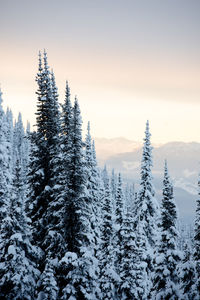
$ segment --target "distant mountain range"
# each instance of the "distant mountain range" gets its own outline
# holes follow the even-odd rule
[[[192,142],[193,143],[175,142],[171,142],[163,145],[154,145],[153,154],[153,162],[154,166],[153,168],[154,184],[157,192],[157,196],[160,200],[162,193],[162,184],[164,160],[167,159],[169,168],[169,171],[174,184],[175,197],[179,210],[181,218],[188,222],[192,222],[194,219],[197,195],[197,188],[198,174],[200,171],[200,143]],[[97,154],[97,156],[100,166],[106,165],[109,171],[114,168],[116,172],[121,172],[123,175],[124,181],[131,181],[135,182],[136,188],[138,187],[140,175],[140,166],[142,151],[142,143],[135,142],[124,138],[118,138],[110,139],[98,138],[95,139]]]

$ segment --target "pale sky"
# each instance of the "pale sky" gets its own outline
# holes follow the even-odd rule
[[[36,89],[35,76],[37,71],[38,57],[38,50],[45,48],[48,53],[49,64],[54,70],[59,91],[61,103],[63,101],[66,78],[71,88],[72,96],[77,95],[79,100],[85,127],[90,119],[93,136],[110,138],[122,136],[135,141],[141,141],[144,135],[145,122],[149,118],[152,137],[152,142],[157,143],[172,141],[200,141],[200,0],[146,0],[142,1],[128,0],[56,0],[0,0],[0,82],[3,93],[4,107],[8,106],[13,110],[15,117],[20,110],[25,122],[28,118],[34,125],[37,98],[35,94]]]

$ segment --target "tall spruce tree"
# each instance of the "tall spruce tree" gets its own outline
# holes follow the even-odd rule
[[[87,175],[85,167],[85,163],[82,138],[82,123],[78,101],[75,97],[75,101],[72,113],[71,134],[71,144],[67,154],[71,158],[67,167],[67,185],[65,199],[65,211],[64,216],[65,234],[65,238],[67,250],[61,262],[61,268],[66,273],[65,280],[62,284],[62,288],[61,299],[69,299],[74,297],[76,299],[96,299],[96,276],[94,270],[94,252],[93,245],[94,237],[91,228],[90,220],[92,213],[92,206],[87,187]]]
[[[180,287],[178,271],[178,266],[181,259],[180,254],[177,247],[177,237],[178,235],[176,227],[177,225],[177,210],[176,205],[174,201],[173,188],[168,172],[167,162],[165,161],[164,175],[163,186],[163,194],[161,210],[160,235],[160,239],[156,255],[155,262],[155,267],[153,275],[153,280],[152,299],[180,299],[181,295],[180,291]]]
[[[99,173],[97,167],[96,155],[95,150],[95,146],[92,142],[90,130],[90,123],[88,122],[86,139],[85,142],[85,162],[87,181],[87,189],[89,194],[91,205],[92,210],[91,221],[91,228],[94,233],[94,242],[93,240],[94,245],[93,245],[95,253],[96,259],[98,256],[100,241],[100,217],[99,184],[99,180],[100,182]]]
[[[143,263],[147,263],[147,267],[146,270],[148,279],[146,285],[146,290],[144,294],[148,294],[151,288],[151,275],[153,268],[152,259],[156,244],[157,234],[157,223],[159,207],[156,199],[155,198],[155,192],[154,187],[152,181],[152,173],[151,169],[153,164],[152,161],[152,149],[150,139],[151,135],[149,131],[149,123],[147,120],[146,126],[144,142],[142,157],[141,170],[141,177],[139,193],[137,194],[136,207],[135,231],[139,233],[139,238],[138,247],[140,247],[141,239],[143,249],[139,249],[144,253],[138,257],[145,262]],[[144,237],[143,239],[141,235]],[[142,260],[140,263],[142,264]]]
[[[58,169],[60,157],[60,116],[58,102],[58,97],[54,74],[50,73],[48,64],[46,51],[44,51],[43,64],[41,55],[39,52],[39,66],[36,81],[38,85],[37,95],[38,95],[36,118],[37,131],[31,134],[31,150],[29,170],[29,182],[30,192],[28,202],[28,214],[32,220],[33,228],[33,242],[42,249],[43,255],[36,261],[42,274],[43,282],[39,281],[37,285],[37,292],[40,297],[44,291],[48,290],[48,287],[45,287],[44,282],[48,283],[44,276],[48,276],[47,267],[49,260],[52,260],[51,265],[53,272],[54,280],[56,281],[55,273],[56,263],[56,257],[59,256],[59,250],[63,243],[59,230],[57,230],[57,221],[60,216],[57,210],[57,202],[55,202],[57,192],[57,188],[59,169]]]

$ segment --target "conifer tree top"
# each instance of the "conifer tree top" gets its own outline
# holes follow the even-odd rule
[[[1,105],[3,101],[2,96],[3,94],[0,86],[0,105]]]
[[[71,95],[70,92],[70,90],[69,85],[67,80],[66,79],[66,83],[65,94],[66,100],[69,100]]]

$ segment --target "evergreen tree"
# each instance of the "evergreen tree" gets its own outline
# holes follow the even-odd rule
[[[153,299],[180,299],[180,290],[178,270],[178,265],[181,259],[180,254],[177,248],[177,231],[176,227],[177,217],[177,210],[176,205],[174,201],[173,191],[173,187],[168,173],[167,163],[165,162],[164,176],[163,185],[163,194],[161,211],[160,234],[161,235],[155,260],[155,268],[153,276],[153,290],[152,294]]]
[[[123,219],[122,230],[123,241],[122,246],[123,247],[122,252],[123,254],[121,264],[121,291],[120,295],[121,295],[120,299],[139,299],[139,294],[138,296],[137,290],[135,286],[136,278],[136,271],[137,267],[135,263],[136,257],[136,246],[135,242],[136,236],[134,230],[134,220],[130,211],[126,211],[126,212]]]
[[[198,194],[199,198],[197,200],[196,215],[195,219],[194,238],[194,246],[195,244],[194,253],[194,257],[196,273],[197,278],[196,283],[196,291],[197,295],[200,295],[200,176],[199,174],[198,187]]]
[[[28,215],[32,219],[33,227],[33,242],[42,249],[42,255],[37,261],[43,282],[39,281],[37,287],[37,291],[39,295],[48,290],[48,280],[49,260],[52,260],[51,265],[55,263],[54,259],[61,258],[61,248],[63,248],[63,237],[60,231],[60,227],[59,221],[61,217],[58,197],[60,174],[61,155],[60,154],[60,115],[59,110],[57,89],[54,74],[49,71],[46,52],[44,50],[43,65],[41,55],[39,52],[39,66],[36,79],[38,86],[37,94],[38,96],[36,119],[37,131],[31,134],[31,150],[29,170],[29,184],[30,192],[27,204]],[[56,272],[56,267],[50,269]]]
[[[115,265],[116,271],[120,277],[122,271],[122,267],[123,245],[124,241],[123,240],[122,230],[124,214],[124,198],[122,184],[121,174],[119,172],[118,178],[116,194],[116,201],[115,220],[115,230],[114,234],[115,238],[114,244],[115,250]],[[118,292],[120,299],[121,297],[121,289],[122,288],[118,287]]]
[[[13,144],[14,160],[15,164],[17,159],[21,160],[20,161],[21,166],[24,172],[26,171],[27,165],[27,156],[25,146],[25,135],[24,128],[22,120],[22,116],[21,113],[19,113],[17,122],[15,122],[14,129],[14,137]]]
[[[156,224],[157,216],[158,204],[155,198],[155,190],[152,181],[152,174],[151,169],[153,164],[152,161],[152,149],[150,141],[149,123],[147,120],[144,142],[142,158],[141,171],[141,176],[140,189],[138,193],[137,200],[137,216],[140,216],[139,220],[142,221],[144,220],[144,230],[146,234],[149,245],[152,249],[155,245],[156,235],[156,229],[157,231]]]
[[[184,248],[184,256],[181,263],[180,268],[179,266],[180,272],[179,276],[181,280],[181,283],[182,299],[189,300],[195,299],[196,295],[195,290],[195,284],[196,280],[195,273],[195,267],[194,262],[192,258],[191,251],[191,249],[188,243],[185,243]]]
[[[116,208],[116,198],[117,186],[117,182],[115,173],[114,169],[112,169],[111,180],[111,192],[113,203],[113,210],[117,209]]]
[[[95,150],[95,146],[92,142],[90,131],[90,123],[88,122],[87,132],[85,144],[85,162],[87,181],[87,189],[88,191],[92,209],[92,213],[90,223],[91,221],[91,228],[94,233],[94,238],[93,245],[95,253],[95,257],[98,258],[99,247],[100,243],[100,213],[99,192],[99,180],[100,182],[99,173],[97,167],[96,155]]]
[[[151,281],[148,271],[149,254],[149,250],[147,247],[148,244],[146,235],[143,228],[144,228],[144,224],[143,224],[139,222],[139,224],[136,229],[136,232],[135,247],[136,245],[134,258],[135,271],[133,274],[134,279],[135,277],[133,289],[134,291],[135,299],[140,299],[144,300],[148,299],[149,295],[148,296],[151,282],[149,283],[150,279]]]
[[[10,172],[9,161],[10,161],[7,144],[8,144],[7,127],[7,122],[5,114],[3,110],[2,103],[3,102],[2,97],[2,93],[0,89],[0,208],[1,206],[0,213],[0,230],[1,228],[2,220],[7,217],[7,212],[11,195],[10,194],[10,183],[12,180],[12,175]]]
[[[31,244],[31,230],[25,215],[24,208],[24,202],[23,179],[22,169],[18,159],[16,163],[14,182],[13,185],[13,195],[7,213],[7,217],[3,219],[1,231],[1,241],[0,250],[1,254],[0,267],[0,299],[7,299],[20,300],[35,299],[36,282],[38,278],[39,274],[35,264],[36,256],[40,256],[40,252]]]
[[[13,146],[13,115],[11,110],[7,108],[6,113],[6,120],[7,130],[6,128],[7,145],[8,161],[8,169],[10,174],[12,174],[14,170],[14,164],[13,149],[12,144]],[[12,186],[12,182],[13,178],[11,176],[9,181],[10,187]]]
[[[41,291],[39,292],[38,299],[47,300],[53,300],[58,299],[58,290],[57,282],[55,278],[55,267],[53,264],[52,259],[48,259],[47,257],[46,261],[45,268],[41,276],[39,284]]]
[[[18,119],[15,123],[14,128],[14,134],[12,148],[13,146],[13,157],[14,165],[16,166],[17,161],[20,166],[21,170],[21,179],[23,182],[21,193],[23,193],[23,205],[25,205],[26,198],[25,195],[27,192],[27,181],[28,167],[29,159],[27,151],[27,146],[29,142],[26,138],[23,124],[22,120],[22,116],[19,112]]]
[[[155,198],[155,191],[152,182],[152,174],[151,170],[152,166],[152,149],[150,141],[149,123],[147,120],[144,142],[142,158],[141,169],[141,178],[140,187],[139,191],[137,195],[136,206],[136,217],[135,228],[136,232],[140,232],[139,240],[141,240],[140,234],[144,235],[144,238],[142,240],[142,245],[143,249],[140,250],[144,253],[140,257],[147,265],[147,276],[148,280],[146,284],[146,289],[145,294],[149,292],[151,287],[151,275],[153,268],[152,259],[156,243],[158,211],[159,209],[158,204]],[[142,264],[142,260],[140,263]]]
[[[104,174],[105,193],[103,205],[102,210],[102,221],[101,236],[102,234],[101,241],[101,260],[100,264],[101,270],[100,284],[101,288],[101,299],[115,299],[116,293],[115,286],[119,285],[120,279],[115,270],[114,261],[113,237],[114,232],[113,227],[112,201],[110,188],[110,184],[106,169],[104,169]]]
[[[39,56],[39,67],[36,80],[38,84],[38,92],[37,90],[38,100],[36,117],[37,128],[37,132],[33,133],[31,138],[32,144],[31,158],[29,179],[29,183],[31,191],[29,202],[30,215],[34,224],[34,238],[38,245],[45,251],[47,247],[45,237],[53,221],[48,213],[49,204],[54,200],[54,190],[56,174],[56,155],[58,155],[59,135],[59,116],[57,100],[55,96],[55,90],[52,92],[52,85],[55,89],[55,85],[51,78],[48,65],[46,52],[44,52],[44,66],[42,66],[42,61],[40,53]],[[43,262],[41,262],[41,269],[43,269]]]
[[[71,149],[69,148],[67,155],[71,158],[67,167],[67,186],[65,198],[65,212],[64,216],[65,234],[65,240],[67,245],[67,251],[61,262],[61,266],[66,274],[65,282],[61,282],[62,286],[62,292],[61,299],[69,299],[74,297],[76,299],[96,299],[95,293],[96,287],[96,276],[94,270],[94,252],[93,245],[94,237],[92,233],[90,219],[92,212],[92,206],[87,187],[87,175],[85,167],[85,162],[83,153],[82,130],[82,122],[78,102],[76,98],[75,99],[72,116]]]

